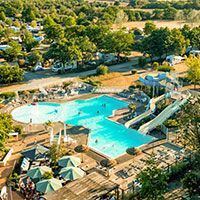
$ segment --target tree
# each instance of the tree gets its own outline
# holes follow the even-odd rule
[[[23,36],[23,43],[25,48],[27,52],[29,52],[34,48],[38,47],[39,46],[39,42],[36,40],[34,38],[32,34],[33,33],[31,33],[27,31],[26,30]]]
[[[48,155],[47,153],[48,158],[52,159],[51,160],[51,164],[54,166],[56,166],[57,163],[60,158],[66,154],[66,152],[63,146],[55,144],[54,144],[50,146],[50,149]]]
[[[21,52],[21,46],[15,41],[10,41],[8,44],[11,48],[5,50],[3,54],[2,55],[5,60],[9,62],[10,62],[17,58]]]
[[[158,200],[164,199],[163,194],[163,192],[165,192],[167,185],[168,187],[167,179],[167,175],[164,173],[163,173],[162,169],[158,168],[158,166],[160,163],[160,161],[156,160],[153,154],[151,154],[148,159],[144,161],[145,163],[145,168],[142,172],[137,175],[137,180],[141,185],[141,187],[139,191],[139,195],[141,199],[145,199]]]
[[[122,10],[120,10],[117,14],[117,15],[114,22],[116,24],[120,24],[124,23],[128,21],[128,17],[126,13]]]
[[[44,30],[47,38],[51,40],[51,41],[55,41],[60,40],[63,38],[64,38],[64,31],[62,27],[58,24],[54,25],[52,25],[46,26]]]
[[[30,53],[29,53],[26,58],[28,62],[28,65],[33,66],[34,66],[38,63],[36,62],[41,62],[42,61],[42,57],[40,53],[38,51],[34,51]]]
[[[135,112],[136,108],[136,104],[133,102],[131,102],[128,106],[130,112],[133,113]]]
[[[93,56],[94,58],[94,56],[96,52],[96,48],[95,44],[91,42],[87,36],[83,37],[84,36],[79,36],[81,37],[78,37],[76,41],[77,41],[77,45],[79,48],[81,52],[82,63],[84,62],[82,61],[87,61],[91,59]]]
[[[96,74],[100,75],[104,75],[108,73],[108,67],[104,65],[101,65],[97,67],[96,70]]]
[[[186,189],[187,189],[188,192],[190,197],[192,198],[195,194],[200,194],[200,177],[198,172],[194,172],[190,171],[186,173],[185,177],[181,180],[183,184],[183,188]]]
[[[43,20],[44,27],[45,26],[56,25],[56,23],[50,15],[47,15]]]
[[[49,179],[53,178],[53,171],[46,171],[45,173],[44,171],[43,178],[45,179]]]
[[[177,14],[177,10],[176,9],[172,7],[167,7],[169,8],[164,9],[163,19],[165,19],[174,20]]]
[[[14,26],[20,28],[21,26],[21,24],[20,24],[18,19],[16,19],[14,23]]]
[[[10,66],[7,64],[3,64],[5,65],[0,65],[0,83],[5,83],[18,82],[23,80],[24,76],[24,71],[17,66]]]
[[[6,18],[5,23],[10,26],[12,25],[12,20],[8,18]]]
[[[64,66],[66,62],[73,62],[71,61],[76,60],[81,57],[80,55],[80,51],[78,47],[73,40],[69,40],[63,39],[55,43],[51,44],[51,45],[48,51],[44,56],[47,59],[54,59],[54,60],[62,63],[63,65]]]
[[[188,66],[187,77],[191,84],[192,82],[194,85],[194,89],[196,89],[196,84],[199,83],[200,79],[200,57],[196,57],[192,56],[186,59],[186,65]]]
[[[128,55],[129,55],[132,49],[133,43],[134,43],[132,34],[130,33],[125,33],[121,30],[118,31],[112,32],[111,32],[105,36],[105,42],[104,47],[107,52],[111,53],[115,53],[118,59],[119,62],[121,54]]]
[[[35,20],[31,21],[31,27],[33,27],[33,28],[37,27],[37,24]]]
[[[63,24],[64,22],[65,26],[72,26],[76,25],[76,18],[71,16],[65,16],[63,19]]]
[[[200,36],[200,27],[196,27],[192,29],[189,34],[190,44],[194,47],[199,47],[200,45],[200,39],[199,34]]]
[[[144,31],[145,35],[146,33],[147,35],[152,33],[152,30],[153,32],[156,28],[156,24],[155,26],[154,22],[150,21],[147,21],[145,24]]]
[[[0,20],[4,21],[5,22],[6,21],[6,17],[4,12],[2,10],[0,13]]]
[[[183,55],[185,53],[186,47],[186,41],[180,30],[176,29],[172,29],[171,34],[172,39],[171,42],[171,50],[168,51],[175,53],[173,54],[177,55]]]
[[[183,145],[193,149],[194,150],[200,150],[200,126],[199,122],[200,116],[200,97],[197,97],[197,99],[192,99],[194,98],[189,99],[186,104],[183,105],[179,114],[178,121],[180,125],[180,131],[178,137],[179,142]]]

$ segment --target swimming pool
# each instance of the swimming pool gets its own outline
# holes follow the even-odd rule
[[[62,121],[68,124],[77,125],[82,125],[90,129],[91,129],[90,142],[90,147],[108,156],[109,157],[114,158],[126,152],[126,149],[130,147],[138,147],[144,144],[151,142],[153,138],[150,136],[140,135],[137,131],[132,129],[128,129],[124,126],[106,119],[106,117],[110,116],[114,110],[125,107],[129,103],[104,95],[99,97],[86,100],[79,100],[68,102],[63,104],[45,103],[40,103],[36,106],[30,105],[26,105],[15,109],[12,113],[12,115],[15,120],[27,123],[32,119],[33,123],[43,123],[49,120],[54,121]],[[81,114],[78,113],[81,111]],[[101,105],[105,104],[105,106]]]

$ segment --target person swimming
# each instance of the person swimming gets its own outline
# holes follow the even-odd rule
[[[82,110],[81,109],[78,113],[78,115],[82,114]]]
[[[96,145],[98,143],[98,139],[96,139],[95,141]]]
[[[54,112],[57,113],[58,113],[58,110],[56,108]]]
[[[99,111],[97,111],[97,114],[99,114]]]

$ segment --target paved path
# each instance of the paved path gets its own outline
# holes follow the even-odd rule
[[[28,81],[21,84],[5,87],[0,88],[0,92],[10,91],[27,90],[42,87],[50,85],[62,83],[64,81],[72,81],[73,79],[78,77],[92,75],[96,73],[96,72],[95,68],[94,70],[85,71],[85,72],[76,73],[72,73],[61,75],[55,74],[57,75],[52,76],[53,75],[49,71],[49,76],[48,75],[48,71],[46,74],[43,74],[28,72],[25,73],[25,78],[29,80]],[[125,63],[120,64],[111,66],[109,68],[110,71],[123,72],[127,72],[134,68],[132,66],[137,64],[139,59],[135,58],[130,61]]]

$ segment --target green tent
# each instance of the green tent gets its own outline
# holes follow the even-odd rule
[[[53,171],[52,170],[52,169],[46,166],[40,166],[38,167],[33,168],[29,170],[28,169],[27,176],[28,176],[32,178],[32,179],[41,178],[42,178],[44,173],[48,171],[49,172]]]
[[[66,156],[62,157],[62,158],[58,160],[58,165],[62,167],[75,167],[79,166],[81,162],[80,159],[80,158],[73,156]]]
[[[65,167],[64,169],[63,167],[59,173],[64,179],[73,180],[79,179],[83,177],[84,175],[84,171],[79,168],[75,167]]]
[[[36,184],[36,189],[38,192],[42,192],[42,193],[46,194],[59,189],[62,187],[61,181],[57,179],[53,178],[49,179],[44,179],[40,181],[37,183]]]
[[[33,161],[34,160],[36,160],[42,158],[48,153],[49,149],[41,145],[37,145],[33,147],[29,149],[28,149],[21,153],[23,155]]]

